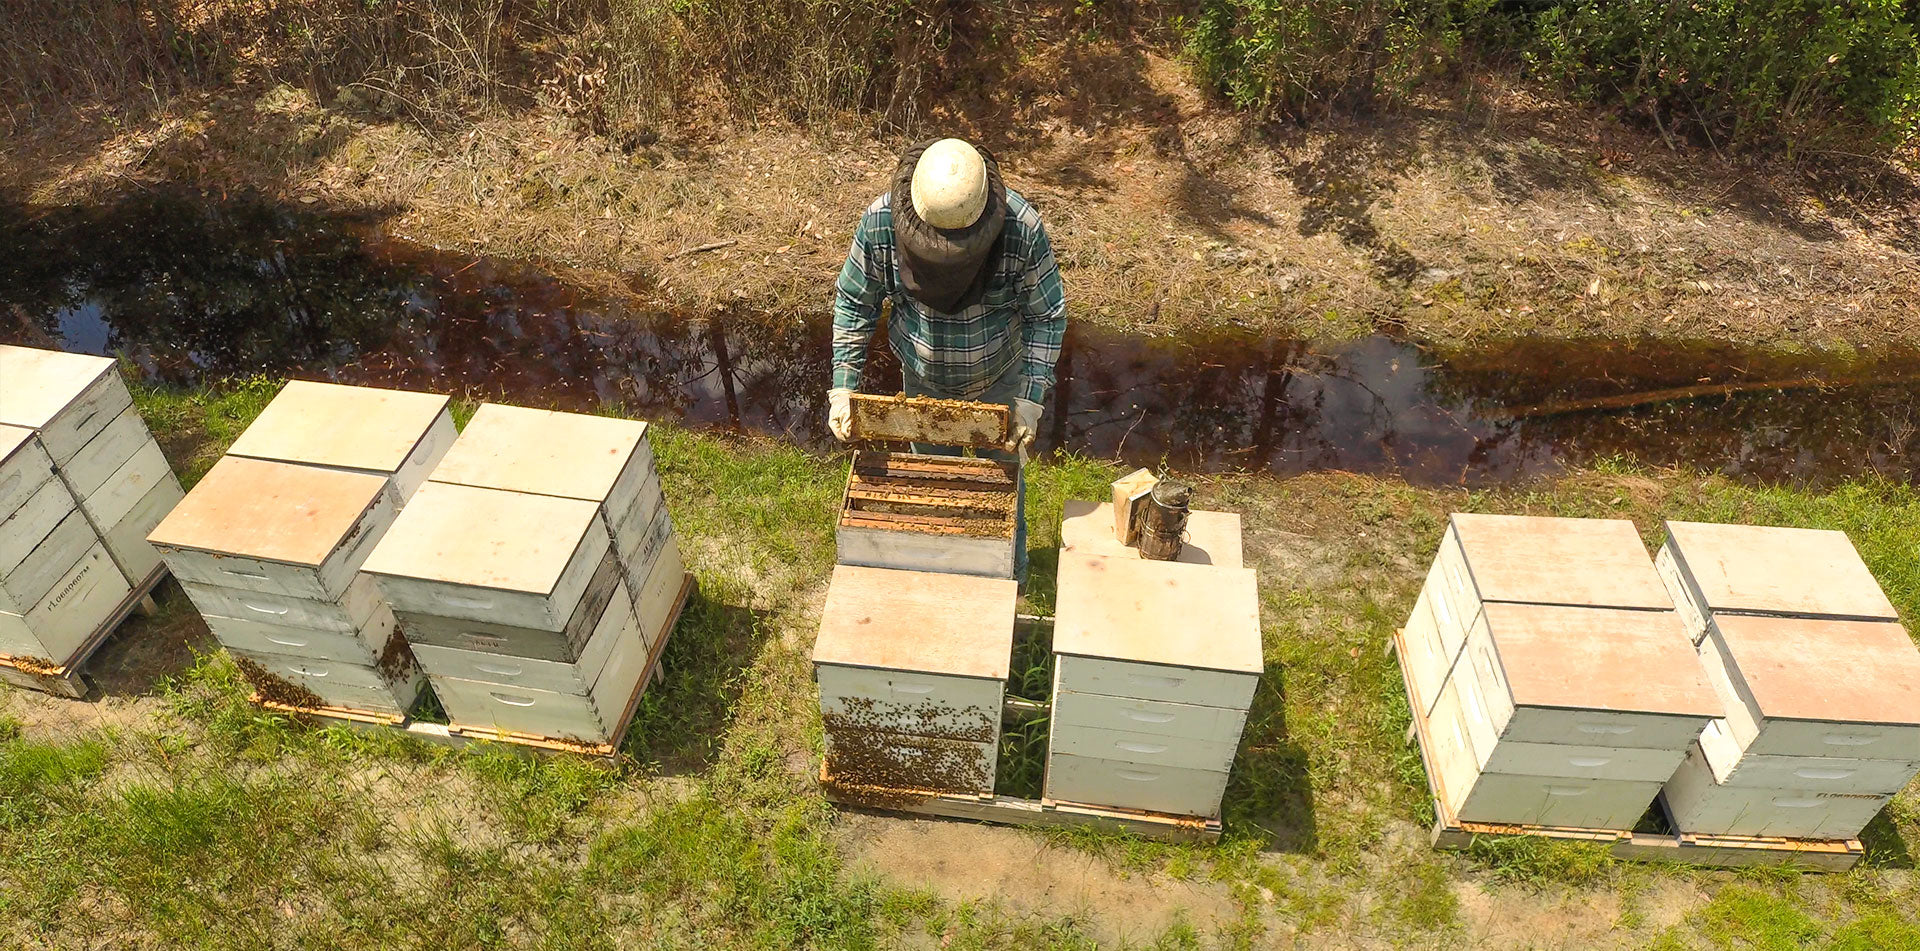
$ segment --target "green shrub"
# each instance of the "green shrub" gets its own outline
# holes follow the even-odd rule
[[[1529,59],[1540,74],[1559,81],[1580,98],[1624,101],[1670,136],[1680,132],[1702,135],[1717,144],[1796,143],[1838,134],[1875,138],[1897,147],[1920,135],[1920,41],[1915,41],[1920,5],[1905,0],[1646,0],[1572,0],[1538,15]]]
[[[1489,13],[1491,0],[1203,0],[1195,19],[1186,27],[1187,51],[1203,79],[1237,105],[1261,115],[1310,116],[1337,109],[1402,98],[1423,80],[1455,63],[1463,49],[1464,27]]]

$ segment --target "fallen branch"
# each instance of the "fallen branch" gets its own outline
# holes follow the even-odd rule
[[[664,260],[672,260],[689,255],[717,250],[737,244],[738,239],[728,239],[687,248],[668,254]]]
[[[1920,374],[1904,374],[1889,377],[1844,379],[1809,377],[1784,380],[1703,384],[1585,399],[1547,402],[1524,407],[1491,409],[1477,414],[1488,420],[1535,418],[1590,411],[1626,409],[1652,404],[1681,401],[1716,395],[1815,388],[1830,389],[1920,381]]]

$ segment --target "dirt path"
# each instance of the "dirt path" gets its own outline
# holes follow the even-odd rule
[[[928,125],[983,140],[1001,156],[1010,182],[1037,202],[1050,226],[1076,318],[1159,330],[1230,322],[1308,338],[1350,336],[1388,327],[1446,342],[1513,334],[1648,336],[1868,346],[1909,336],[1920,318],[1920,179],[1885,170],[1864,186],[1850,174],[1811,175],[1734,166],[1708,154],[1678,155],[1609,119],[1486,81],[1470,89],[1472,102],[1434,102],[1397,117],[1323,128],[1253,130],[1202,98],[1179,64],[1147,52],[1130,61],[1096,109],[1058,90],[1039,91],[1018,116],[933,118]],[[740,308],[784,314],[824,309],[858,212],[883,188],[899,141],[859,133],[809,134],[773,124],[749,131],[713,126],[681,126],[630,152],[576,130],[565,117],[539,112],[501,115],[434,132],[342,102],[323,105],[290,88],[239,88],[173,105],[153,120],[118,129],[101,122],[14,136],[0,144],[0,183],[32,205],[89,202],[130,182],[263,191],[310,207],[377,210],[399,232],[451,248],[536,259],[593,285],[686,309]]]

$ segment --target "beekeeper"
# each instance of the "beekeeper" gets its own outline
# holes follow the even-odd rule
[[[917,143],[900,156],[889,190],[874,200],[862,215],[835,290],[828,428],[843,442],[851,438],[850,395],[860,387],[884,299],[892,302],[888,339],[902,366],[902,390],[908,395],[1000,403],[1010,407],[1010,435],[1004,453],[1023,457],[1037,434],[1066,327],[1063,291],[1050,241],[1035,207],[1003,183],[992,155],[960,139],[948,138]],[[1022,569],[1025,562],[1023,503],[1016,546]],[[953,452],[942,447],[915,445],[915,451]]]
[[[829,427],[840,441],[850,439],[849,395],[860,387],[883,300],[892,300],[888,342],[901,361],[905,394],[1001,403],[1011,408],[1011,433],[1006,452],[1024,452],[1036,435],[1061,348],[1066,325],[1063,292],[1050,242],[1037,211],[1018,193],[1003,185],[993,156],[960,139],[948,138],[913,145],[899,159],[890,190],[876,198],[863,214],[835,288]]]

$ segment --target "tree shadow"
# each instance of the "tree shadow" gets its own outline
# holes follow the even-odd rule
[[[1372,206],[1393,191],[1395,179],[1411,168],[1420,156],[1414,138],[1381,134],[1375,130],[1347,128],[1332,133],[1314,156],[1296,163],[1287,174],[1305,205],[1297,228],[1304,237],[1330,233],[1365,253],[1388,278],[1406,282],[1419,272],[1419,263],[1412,253],[1396,240],[1383,235],[1373,217]]]

